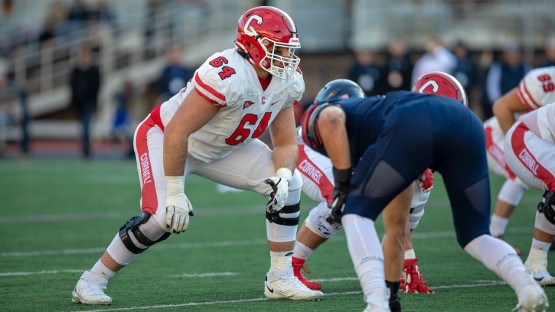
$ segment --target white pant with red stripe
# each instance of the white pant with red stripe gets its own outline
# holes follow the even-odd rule
[[[555,191],[555,145],[541,138],[529,129],[520,121],[513,125],[506,135],[504,154],[506,162],[512,171],[523,181],[530,186],[540,190]]]
[[[272,191],[271,187],[262,181],[275,175],[275,170],[272,158],[272,150],[260,140],[253,141],[235,150],[224,158],[208,163],[203,162],[188,155],[185,166],[185,176],[191,173],[234,188],[253,191],[264,196],[269,196]],[[135,133],[134,142],[137,165],[141,186],[141,209],[152,214],[156,221],[162,228],[166,228],[165,221],[165,202],[166,184],[163,163],[163,151],[164,133],[149,115],[138,127]],[[298,204],[300,200],[300,185],[301,181],[300,174],[295,170],[289,196],[286,205]],[[294,234],[290,240],[294,240]]]
[[[334,187],[333,166],[329,158],[304,145],[298,145],[299,157],[296,168],[301,174],[303,183],[302,188],[303,193],[315,201],[319,202],[326,201],[331,204],[332,200],[332,195]]]
[[[507,164],[504,155],[505,136],[498,122],[496,117],[492,117],[484,123],[484,128],[486,139],[487,164],[490,171],[498,175],[511,180],[524,187],[527,187],[511,170]]]

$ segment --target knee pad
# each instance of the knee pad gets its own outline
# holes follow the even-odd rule
[[[542,201],[538,204],[537,210],[544,215],[546,220],[550,222],[551,224],[555,225],[555,210],[553,206],[554,204],[555,206],[555,192],[550,192],[546,191],[543,196],[543,197]]]
[[[121,227],[119,232],[119,236],[121,240],[127,249],[133,253],[140,254],[154,244],[164,240],[168,238],[172,234],[168,232],[165,232],[155,240],[151,240],[141,229],[141,226],[147,224],[147,222],[151,217],[150,213],[144,211],[137,216],[133,217],[129,220]],[[137,246],[134,240],[139,244],[144,246]],[[152,223],[157,224],[153,221],[149,223]]]
[[[271,213],[271,212],[266,211],[266,218],[270,223],[274,223],[279,225],[290,226],[294,226],[298,225],[299,221],[300,209],[300,203],[293,205],[287,205],[283,207],[280,211]]]
[[[300,208],[300,204],[298,203],[295,205],[286,206],[278,212],[272,213],[266,212],[267,223],[266,221],[267,238],[269,241],[276,242],[290,242],[295,240],[297,228],[299,222]]]
[[[309,213],[308,217],[305,221],[305,226],[313,232],[318,235],[324,238],[328,239],[334,236],[337,232],[342,226],[338,221],[332,224],[327,221],[329,214],[328,208],[326,202],[321,202],[318,206],[314,207]]]
[[[537,210],[535,217],[535,228],[552,235],[555,235],[555,224],[552,223],[548,220],[547,219],[544,214],[538,211]]]
[[[413,230],[416,228],[420,220],[424,214],[424,211],[425,205],[421,205],[410,209],[409,221],[410,229]]]

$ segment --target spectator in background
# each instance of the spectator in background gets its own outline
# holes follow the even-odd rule
[[[145,15],[146,15],[144,24],[145,26],[144,32],[145,44],[146,51],[148,55],[154,52],[153,44],[156,33],[156,29],[158,25],[162,21],[156,21],[161,15],[164,11],[164,0],[148,0],[146,6]]]
[[[355,60],[349,69],[348,72],[347,78],[355,82],[362,87],[367,96],[385,94],[385,74],[383,68],[376,63],[374,52],[369,49],[360,49],[355,52]]]
[[[65,22],[68,18],[68,10],[65,4],[65,3],[60,0],[55,0],[51,2],[50,3],[44,16],[44,20],[46,20],[56,25],[59,25]]]
[[[38,38],[38,40],[41,50],[47,47],[52,46],[56,37],[56,25],[48,19],[44,19]]]
[[[409,90],[411,86],[411,76],[413,68],[413,65],[410,59],[405,42],[399,39],[395,39],[389,43],[388,50],[388,54],[385,68],[387,80],[385,93],[393,91],[405,90]]]
[[[80,32],[85,28],[86,24],[90,19],[91,15],[91,11],[87,4],[82,0],[74,0],[70,6],[68,10],[67,31],[72,39],[78,39]]]
[[[115,18],[113,13],[111,9],[109,7],[104,0],[98,0],[98,1],[94,3],[93,8],[91,11],[90,16],[91,14],[91,20],[96,21],[100,24],[105,24],[110,26],[112,25]]]
[[[2,112],[0,112],[0,131],[5,131],[5,126],[11,122],[15,122],[19,121],[20,131],[20,145],[23,156],[28,156],[30,151],[29,142],[29,121],[28,98],[26,89],[15,81],[11,75],[6,73],[0,72],[0,102],[10,99],[16,98],[19,103],[19,109],[15,111],[19,111],[19,116],[13,116],[14,121],[11,121],[9,117]],[[3,145],[2,138],[6,139],[4,133],[0,133],[0,145]],[[0,152],[1,150],[3,146],[0,146]]]
[[[168,65],[163,70],[160,76],[157,80],[156,85],[159,94],[158,103],[161,103],[165,101],[184,87],[193,74],[193,73],[190,69],[183,65],[183,57],[182,48],[178,45],[172,45],[169,50],[168,55]]]
[[[456,59],[456,65],[452,72],[454,77],[459,81],[465,90],[467,94],[471,97],[479,80],[477,64],[469,53],[467,47],[463,42],[460,41],[455,44],[454,48],[454,52]],[[473,103],[471,100],[469,104]]]
[[[66,7],[65,3],[60,0],[54,0],[49,5],[43,18],[43,28],[41,31],[41,36],[53,37],[58,34],[66,31],[64,28],[68,26],[65,24],[68,18],[68,11]]]
[[[503,95],[507,93],[518,85],[520,81],[531,68],[523,62],[520,50],[517,45],[509,45],[504,48],[500,59],[492,63],[487,72],[485,84],[485,97],[482,102],[483,117],[487,119],[493,116],[492,107],[493,103]]]
[[[539,67],[548,67],[555,66],[555,37],[551,37],[547,42],[545,48],[545,56]]]
[[[447,73],[452,73],[457,63],[456,57],[446,48],[438,37],[431,37],[426,44],[425,48],[426,50],[424,54],[416,61],[412,75],[412,84],[414,84],[421,75],[433,71],[439,71]]]
[[[126,80],[118,92],[116,92],[115,97],[116,108],[114,114],[112,129],[112,138],[114,142],[126,148],[125,157],[129,157],[134,155],[132,137],[132,129],[130,129],[130,112],[129,114],[130,107],[136,96],[135,88],[130,80]]]
[[[70,75],[71,104],[74,109],[82,127],[82,156],[88,159],[91,155],[90,140],[90,132],[91,120],[97,108],[98,97],[101,83],[101,79],[99,67],[93,63],[92,51],[89,45],[84,45],[80,48],[77,62]]]

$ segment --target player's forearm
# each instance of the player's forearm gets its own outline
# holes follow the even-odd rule
[[[494,105],[493,110],[494,114],[498,120],[498,121],[503,132],[504,133],[506,133],[509,129],[516,121],[513,112],[509,110],[505,107],[504,106],[497,103]]]
[[[298,158],[298,149],[297,144],[292,144],[294,145],[275,146],[273,150],[272,159],[276,170],[280,168],[287,168],[292,171],[295,169]]]
[[[164,171],[166,176],[184,176],[184,169],[187,152],[188,136],[183,135],[179,135],[170,129],[166,129],[171,131],[166,131],[164,139],[164,152],[163,156],[164,166]]]
[[[350,151],[347,131],[345,127],[345,117],[342,113],[332,112],[334,113],[323,114],[327,112],[324,110],[320,117],[318,128],[327,153],[332,162],[333,166],[338,169],[346,169],[351,168]]]

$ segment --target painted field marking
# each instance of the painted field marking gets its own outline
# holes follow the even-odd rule
[[[171,304],[147,306],[138,306],[123,308],[109,308],[93,310],[74,310],[71,312],[80,312],[82,311],[93,312],[124,311],[139,310],[164,309],[169,308],[175,308],[197,306],[205,306],[210,305],[243,303],[254,302],[267,301],[270,299],[264,298],[253,298],[249,299],[226,300],[218,301],[197,302],[177,304]],[[504,285],[505,283],[498,281],[477,281],[477,284],[457,285],[453,285],[433,286],[432,289],[451,288],[463,288],[486,287]],[[361,291],[350,291],[346,292],[340,292],[326,293],[325,296],[339,296],[356,295],[361,294]]]

